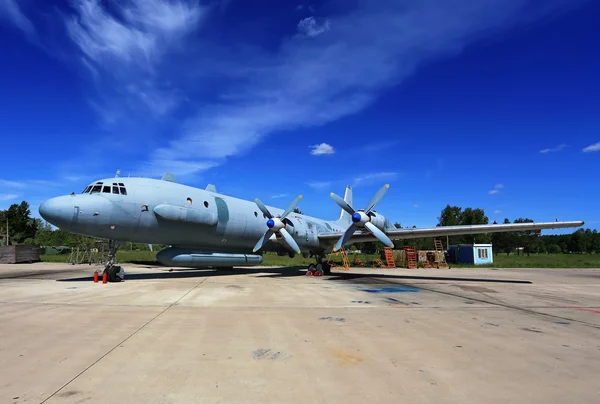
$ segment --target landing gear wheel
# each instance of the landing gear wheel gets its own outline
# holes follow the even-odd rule
[[[324,275],[330,275],[331,273],[331,265],[327,263],[323,263],[322,266]]]
[[[313,276],[315,272],[316,268],[314,264],[310,264],[307,269],[307,271],[306,275],[309,276]]]
[[[107,280],[110,282],[119,282],[123,280],[124,278],[124,273],[121,266],[111,266],[113,267],[108,268],[106,272],[107,274]]]

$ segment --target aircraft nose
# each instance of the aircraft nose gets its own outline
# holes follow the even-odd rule
[[[71,196],[62,196],[48,199],[40,205],[39,210],[40,216],[50,223],[60,228],[69,226],[73,219],[73,204]]]

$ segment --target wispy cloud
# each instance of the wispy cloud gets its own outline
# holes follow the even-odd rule
[[[307,183],[308,186],[314,189],[320,189],[329,188],[332,184],[332,182],[330,181],[318,181],[314,182],[311,182]]]
[[[413,207],[413,208],[417,208],[415,209],[419,208],[419,205],[418,204],[414,204]]]
[[[310,16],[299,21],[297,28],[299,33],[308,37],[315,37],[324,33],[330,29],[330,21],[326,19],[318,19],[313,16]]]
[[[271,134],[322,125],[355,113],[372,104],[381,92],[400,84],[421,65],[431,60],[461,52],[463,48],[480,38],[544,16],[560,7],[573,7],[579,0],[555,0],[551,2],[534,2],[530,0],[447,1],[441,0],[374,1],[358,0],[351,7],[331,5],[328,15],[316,16],[314,8],[302,8],[314,15],[297,19],[289,28],[287,37],[278,38],[277,46],[267,51],[263,44],[252,44],[246,41],[221,40],[219,35],[204,35],[203,29],[217,26],[222,15],[218,6],[201,6],[197,0],[131,0],[127,2],[102,2],[98,0],[72,0],[72,12],[65,14],[66,31],[79,53],[73,58],[93,79],[97,93],[90,95],[90,102],[118,139],[131,128],[137,128],[140,134],[127,136],[144,140],[149,158],[139,169],[146,173],[172,171],[180,175],[198,173],[224,163],[229,157],[245,153]],[[155,122],[164,122],[167,129],[157,126]],[[16,8],[16,1],[4,3]]]
[[[503,212],[500,210],[495,210],[491,213],[496,214],[500,214]]]
[[[565,144],[561,144],[553,148],[549,148],[541,150],[540,153],[544,154],[546,153],[557,152],[562,150],[566,148],[568,146]]]
[[[17,194],[6,194],[2,193],[4,194],[0,194],[0,201],[7,201],[15,199],[19,197],[19,195]]]
[[[274,195],[270,198],[275,199],[277,199],[287,197],[290,195],[287,193],[285,193],[283,194]]]
[[[584,148],[582,151],[585,152],[593,152],[600,151],[600,142],[593,144]]]
[[[488,194],[491,195],[495,195],[500,193],[500,190],[504,188],[504,185],[500,183],[496,184],[493,190],[488,191]]]
[[[375,173],[371,173],[362,175],[354,178],[354,186],[357,186],[365,182],[369,182],[372,183],[380,181],[390,180],[394,179],[398,176],[398,172],[379,172]]]
[[[312,149],[310,153],[312,155],[327,155],[334,154],[335,152],[334,148],[330,145],[326,143],[322,143],[317,145],[311,146],[309,147]]]
[[[35,29],[32,23],[23,12],[20,7],[17,0],[0,0],[0,20],[4,19],[12,23],[17,27],[22,30],[25,34],[31,38],[35,35]]]
[[[26,186],[25,182],[21,182],[6,180],[0,179],[0,187],[3,188],[25,188]]]

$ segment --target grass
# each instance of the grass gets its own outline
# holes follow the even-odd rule
[[[478,267],[509,268],[600,268],[600,254],[542,254],[522,255],[518,256],[513,254],[509,256],[503,253],[494,255],[494,264],[476,266]],[[263,266],[307,266],[315,261],[311,258],[304,258],[300,256],[292,259],[287,256],[279,256],[273,253],[265,253],[264,256]],[[146,251],[138,251],[122,250],[117,253],[118,262],[123,263],[129,263],[158,264],[155,257],[156,252]],[[62,255],[42,255],[42,261],[47,262],[67,262],[69,258],[69,254]],[[373,255],[357,254],[356,256],[365,262],[374,258],[378,258],[378,255]],[[452,265],[453,268],[466,267],[475,267],[475,265],[460,264]],[[352,263],[354,255],[350,254],[349,258]]]

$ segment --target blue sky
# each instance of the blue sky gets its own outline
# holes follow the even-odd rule
[[[354,185],[355,205],[361,208],[386,181],[392,186],[377,210],[406,226],[433,226],[445,204],[484,208],[491,221],[529,217],[537,221],[586,220],[586,227],[600,228],[600,213],[596,205],[600,192],[600,75],[600,30],[594,17],[600,14],[599,1],[569,0],[487,0],[441,0],[263,1],[219,0],[209,1],[143,0],[115,1],[83,0],[66,1],[4,0],[0,2],[0,45],[4,52],[0,64],[0,133],[4,151],[0,187],[0,209],[24,199],[31,203],[33,212],[48,197],[82,190],[93,179],[112,176],[119,167],[123,175],[158,177],[166,171],[174,172],[180,182],[201,187],[213,182],[221,192],[248,199],[259,197],[269,204],[284,207],[300,192],[305,196],[300,207],[307,214],[334,219],[340,211],[328,195],[331,190],[343,196],[345,184]]]

